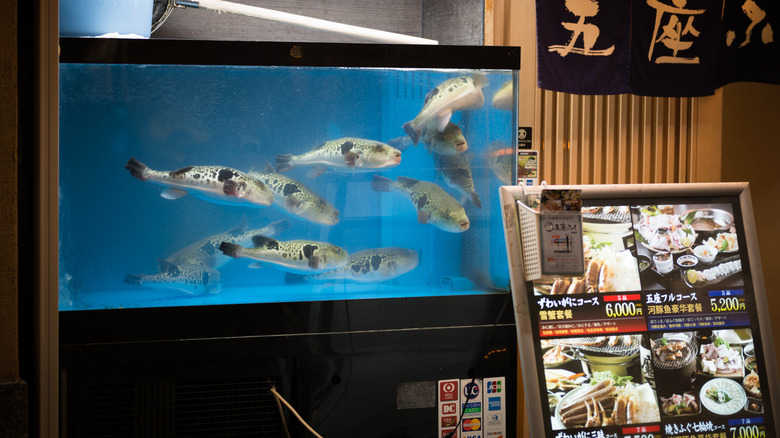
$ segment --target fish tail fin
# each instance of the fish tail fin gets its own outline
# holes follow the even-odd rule
[[[125,282],[132,285],[141,285],[143,282],[143,274],[128,274],[125,278]]]
[[[304,275],[296,274],[287,272],[286,274],[285,272],[285,284],[291,285],[296,284],[303,284],[308,282],[308,277]]]
[[[412,141],[415,146],[418,144],[419,140],[420,132],[419,130],[415,130],[412,126],[412,122],[406,122],[403,126],[403,128],[406,133]]]
[[[374,191],[383,192],[389,192],[393,190],[393,186],[394,180],[378,175],[374,175],[371,182],[371,186]]]
[[[272,236],[279,234],[291,227],[291,222],[287,219],[281,219],[283,220],[276,221],[266,226],[263,230],[265,235]]]
[[[292,161],[293,155],[289,154],[278,154],[276,157],[276,168],[277,172],[283,172],[293,168],[293,164]]]
[[[241,220],[238,225],[237,225],[232,229],[228,231],[228,235],[234,236],[239,235],[246,231],[246,230],[248,226],[248,222],[247,218],[245,214],[242,214],[242,216]]]
[[[307,170],[306,176],[310,178],[316,178],[325,172],[327,169],[325,166],[321,165],[314,165],[308,172]]]
[[[403,176],[399,176],[396,178],[397,182],[403,186],[408,187],[410,187],[420,182],[420,181],[413,178]]]
[[[394,138],[387,141],[386,143],[402,152],[410,146],[411,146],[410,138],[406,134],[405,136]]]
[[[477,86],[481,88],[483,88],[490,84],[487,76],[485,73],[481,72],[476,72],[472,74],[472,78]]]
[[[482,204],[479,196],[476,192],[472,192],[471,195],[471,202],[476,206],[481,209],[482,208]]]
[[[125,168],[130,171],[130,174],[135,177],[144,182],[147,178],[146,172],[150,169],[146,165],[137,160],[135,157],[131,157],[127,163],[126,162]]]
[[[235,258],[240,258],[239,253],[241,249],[241,246],[233,243],[227,242],[222,242],[219,247],[219,250],[223,252],[224,255]]]

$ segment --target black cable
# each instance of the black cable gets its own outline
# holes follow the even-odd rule
[[[495,329],[499,323],[508,304],[511,297],[511,289],[510,292],[506,294],[506,297],[499,313],[486,338],[482,353],[479,357],[473,369],[472,379],[468,387],[473,388],[477,375],[478,369],[482,361],[487,354],[490,340]],[[466,405],[471,398],[468,394],[465,402],[461,404],[461,412],[455,428],[446,434],[443,438],[452,438],[458,431],[461,425],[465,411]]]

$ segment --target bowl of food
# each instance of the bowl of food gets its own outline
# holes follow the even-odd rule
[[[561,397],[560,395],[551,393],[548,393],[548,401],[549,407],[551,411],[554,411],[558,404],[560,403]]]
[[[678,266],[683,270],[691,269],[695,268],[698,264],[699,260],[696,256],[692,255],[683,255],[678,258],[676,262]]]
[[[558,345],[551,348],[543,354],[543,364],[545,368],[558,368],[570,363],[573,359],[571,349]]]
[[[734,224],[734,219],[731,213],[721,209],[696,209],[687,211],[681,215],[681,220],[685,223],[690,224],[693,229],[697,231],[702,231],[706,232],[711,231],[727,230]]]
[[[703,263],[708,264],[713,262],[718,253],[718,249],[711,245],[705,245],[700,245],[695,247],[693,251],[694,255],[698,258],[699,261]]]
[[[749,373],[753,371],[757,371],[758,367],[758,363],[755,357],[756,356],[746,356],[744,360],[744,364],[746,372],[747,373]]]

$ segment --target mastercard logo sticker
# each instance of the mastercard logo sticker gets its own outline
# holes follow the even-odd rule
[[[462,425],[462,430],[467,431],[475,431],[480,430],[481,426],[481,423],[479,419],[464,419]]]

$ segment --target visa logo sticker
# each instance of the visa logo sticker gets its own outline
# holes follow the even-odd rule
[[[501,410],[501,398],[499,397],[492,397],[488,398],[488,410],[491,411],[497,410]]]

